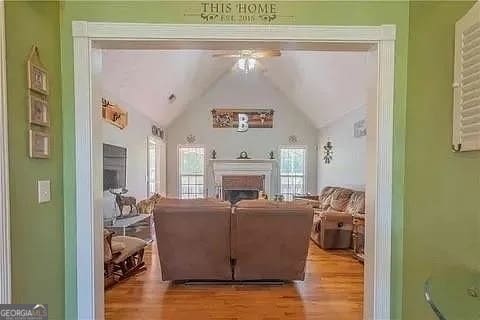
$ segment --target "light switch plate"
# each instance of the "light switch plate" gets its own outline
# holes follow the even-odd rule
[[[49,202],[51,199],[50,184],[50,180],[39,180],[38,183],[38,202],[41,203]]]

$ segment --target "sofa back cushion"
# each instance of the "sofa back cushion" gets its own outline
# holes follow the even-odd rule
[[[154,211],[154,218],[158,252],[160,260],[162,276],[162,280],[185,280],[189,279],[204,280],[232,280],[232,275],[230,261],[230,229],[231,207],[220,202],[201,199],[189,200],[170,199],[161,201]]]
[[[353,194],[353,190],[342,188],[338,188],[332,193],[331,198],[330,205],[331,209],[335,210],[336,211],[344,212],[350,199],[352,194]]]
[[[326,210],[329,209],[333,192],[337,189],[336,187],[326,186],[321,192],[319,196],[318,205],[318,209],[322,210]]]
[[[313,217],[313,208],[306,206],[297,207],[291,203],[281,203],[279,207],[236,207],[232,215],[231,242],[232,257],[235,261],[234,268],[234,280],[303,280],[306,260]]]
[[[165,198],[156,206],[169,207],[175,207],[179,206],[184,207],[202,207],[206,206],[219,207],[231,207],[230,202],[226,201],[222,201],[215,199],[211,198],[199,199],[187,199],[169,198]]]
[[[365,192],[361,191],[355,191],[351,196],[345,210],[345,213],[354,215],[355,214],[364,214],[365,212]]]
[[[260,199],[254,200],[242,200],[236,203],[235,207],[238,208],[295,208],[312,207],[308,202],[298,201],[275,201]]]

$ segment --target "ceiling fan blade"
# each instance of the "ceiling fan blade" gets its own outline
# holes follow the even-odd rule
[[[247,50],[243,50],[237,53],[233,52],[226,53],[228,52],[213,54],[212,57],[217,58],[235,58],[250,57],[256,59],[272,57],[277,57],[281,56],[281,54],[280,50],[263,50],[257,51]]]
[[[278,50],[270,50],[266,51],[259,51],[255,52],[252,54],[252,58],[256,58],[256,59],[272,57],[277,57],[281,56],[281,52]]]
[[[212,57],[217,58],[239,58],[242,56],[239,54],[231,54],[225,53],[221,53],[219,54],[213,54]]]

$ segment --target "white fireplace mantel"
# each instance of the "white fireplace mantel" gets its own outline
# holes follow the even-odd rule
[[[213,159],[209,160],[213,163],[213,171],[215,179],[215,185],[221,187],[222,187],[222,176],[242,176],[249,175],[256,176],[263,175],[265,178],[264,185],[265,189],[264,191],[269,197],[271,194],[272,186],[271,186],[274,167],[276,160],[274,159]]]

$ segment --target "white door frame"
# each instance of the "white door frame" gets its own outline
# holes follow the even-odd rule
[[[162,156],[163,158],[162,152],[164,152],[165,142],[161,138],[154,136],[149,136],[147,139],[147,195],[150,196],[150,170],[151,166],[150,159],[150,143],[155,143],[155,158],[156,156],[155,163],[155,192],[160,194],[165,195],[163,191],[163,181],[166,174],[166,169],[163,173],[163,163]]]
[[[377,168],[367,183],[367,207],[369,211],[366,223],[367,235],[366,242],[364,319],[390,319],[391,230],[392,198],[392,156],[393,134],[394,71],[395,39],[396,29],[395,25],[369,26],[302,26],[220,25],[150,24],[126,23],[112,23],[73,21],[75,101],[76,164],[77,274],[77,298],[79,319],[104,319],[103,268],[103,236],[100,230],[103,223],[101,215],[93,213],[101,199],[101,194],[94,192],[101,189],[100,180],[95,177],[94,169],[97,160],[94,156],[100,142],[99,128],[100,110],[97,105],[92,105],[93,45],[102,45],[101,41],[185,41],[247,41],[327,43],[350,43],[376,45],[378,49],[378,79],[375,122],[368,134],[374,137],[375,145],[369,150],[369,155]]]
[[[6,67],[5,25],[5,14],[4,1],[0,1],[0,127],[1,125],[0,134],[0,304],[11,303],[11,253],[10,248],[11,244],[10,237],[9,194],[8,163],[8,137],[7,114]]]

